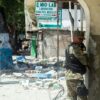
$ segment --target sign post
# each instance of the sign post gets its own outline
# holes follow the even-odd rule
[[[37,27],[40,29],[57,29],[57,62],[59,62],[59,29],[63,28],[62,27],[62,10],[60,6],[59,8],[59,0],[54,0],[56,1],[38,1],[36,2],[35,13],[37,20]]]

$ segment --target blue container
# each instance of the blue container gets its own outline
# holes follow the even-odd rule
[[[1,71],[3,69],[11,69],[13,65],[12,54],[12,49],[8,48],[0,48],[0,67]]]

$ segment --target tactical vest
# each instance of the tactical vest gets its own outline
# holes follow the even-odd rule
[[[74,51],[74,49],[74,47],[76,51],[74,52],[77,52],[77,54],[79,53],[78,57],[79,56],[81,55],[82,56],[80,53],[81,53],[81,51],[77,51],[78,49],[77,50],[78,46],[83,52],[83,49],[85,49],[85,47],[83,43],[79,45],[78,43],[78,45],[73,43],[71,43],[68,47],[68,48],[65,52],[65,58],[66,58],[65,62],[65,66],[67,70],[70,69],[73,73],[77,73],[84,74],[86,73],[86,66],[80,62],[78,58],[76,57],[78,56],[74,54],[76,53],[70,53],[70,48],[72,47]]]

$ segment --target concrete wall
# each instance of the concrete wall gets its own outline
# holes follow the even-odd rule
[[[26,0],[26,4],[29,6],[33,6],[35,4],[35,0]]]
[[[90,16],[91,27],[90,25],[91,29],[91,33],[95,35],[100,35],[100,20],[99,22],[100,16],[100,0],[84,0],[86,3],[88,7],[90,12],[90,13],[91,18]]]
[[[55,57],[57,57],[57,49],[58,51],[57,47],[58,43],[57,45],[57,35],[59,32],[59,55],[60,57],[64,57],[65,55],[65,50],[68,44],[71,39],[69,33],[70,35],[69,31],[67,32],[68,31],[63,31],[51,30],[45,31],[47,30],[43,31],[43,33],[45,33],[43,37],[44,37],[43,41],[40,42],[43,43],[43,47],[44,51],[43,50],[44,54],[44,58]],[[42,55],[42,50],[40,45],[38,49],[39,49],[38,53],[39,51],[39,55]]]
[[[89,44],[89,48],[90,64],[91,68],[93,68],[94,73],[92,73],[94,74],[90,73],[89,82],[89,86],[90,84],[89,88],[90,92],[89,93],[89,100],[99,100],[100,96],[100,20],[99,22],[100,16],[100,0],[78,0],[82,5],[85,10],[85,12],[87,12],[83,3],[82,2],[82,1],[86,3],[86,4],[89,9],[90,16],[87,14],[88,16],[85,17],[90,17],[90,34]]]
[[[100,96],[100,41],[99,43],[100,39],[100,35],[93,35],[91,39],[90,38],[89,49],[90,63],[90,67],[93,68],[93,73],[90,73],[89,78],[90,79],[89,82],[89,100],[99,100]]]

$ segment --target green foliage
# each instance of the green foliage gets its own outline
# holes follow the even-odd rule
[[[0,0],[0,5],[2,8],[3,6],[5,11],[6,17],[6,19],[8,24],[12,24],[12,25],[16,26],[17,31],[24,31],[25,21],[24,17],[25,19],[24,14],[24,0]]]

